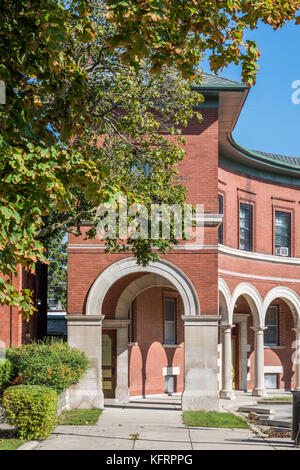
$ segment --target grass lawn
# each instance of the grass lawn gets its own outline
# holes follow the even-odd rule
[[[183,411],[183,421],[186,426],[208,427],[229,428],[242,428],[247,429],[248,427],[246,420],[230,413],[213,412],[191,411]]]
[[[18,438],[16,432],[13,430],[0,430],[0,451],[5,450],[14,450],[20,447],[24,442],[22,439]]]
[[[102,409],[76,409],[72,410],[65,410],[58,416],[56,421],[56,425],[94,425],[97,423],[98,419],[102,412]]]

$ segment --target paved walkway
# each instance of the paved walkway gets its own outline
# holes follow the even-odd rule
[[[288,439],[272,439],[266,440],[256,435],[252,431],[243,429],[187,428],[182,422],[180,406],[180,398],[171,397],[163,398],[134,399],[126,405],[116,403],[112,400],[107,400],[105,408],[96,426],[58,426],[49,439],[37,444],[35,450],[159,450],[163,451],[170,450],[255,450],[294,449],[292,442]]]

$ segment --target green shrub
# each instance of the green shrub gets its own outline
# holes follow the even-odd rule
[[[84,353],[76,349],[72,348],[66,343],[60,340],[54,340],[52,339],[45,342],[36,342],[7,350],[7,358],[11,361],[13,370],[13,384],[17,385],[21,384],[26,385],[45,385],[54,389],[57,393],[61,393],[71,385],[78,383],[88,367],[88,358]]]
[[[4,392],[2,402],[9,422],[16,427],[22,439],[43,439],[49,436],[54,428],[56,416],[57,404],[57,393],[53,390],[45,386],[27,385],[20,385],[7,388]]]
[[[11,363],[9,360],[5,359],[0,361],[0,395],[2,395],[3,391],[10,385],[12,376],[12,368]]]

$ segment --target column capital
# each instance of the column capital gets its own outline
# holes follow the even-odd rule
[[[221,319],[221,315],[182,315],[181,317],[184,322],[184,325],[188,326],[197,325],[217,326],[220,319]]]
[[[256,327],[253,326],[249,328],[252,329],[255,333],[256,334],[261,332],[261,333],[265,331],[267,328],[268,330],[268,327],[264,327],[260,326]]]
[[[220,328],[225,329],[223,330],[231,329],[235,326],[232,324],[220,324]]]
[[[102,325],[102,321],[105,317],[105,315],[89,315],[83,314],[85,315],[77,314],[68,314],[64,317],[68,324],[69,325],[73,324],[80,325],[96,325],[100,326]]]

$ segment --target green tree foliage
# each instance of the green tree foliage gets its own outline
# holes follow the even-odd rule
[[[108,20],[117,28],[117,34],[110,38],[109,42],[112,48],[119,47],[124,48],[122,58],[125,63],[137,66],[140,59],[146,56],[151,60],[153,72],[160,72],[164,63],[170,66],[176,64],[185,77],[193,77],[195,68],[201,59],[201,53],[209,52],[211,70],[217,72],[231,63],[240,64],[242,68],[242,79],[249,85],[254,84],[257,71],[257,63],[260,53],[257,45],[254,41],[245,39],[244,34],[247,29],[254,30],[260,21],[276,29],[281,28],[286,22],[296,19],[298,25],[300,17],[295,17],[300,8],[300,1],[290,0],[222,0],[107,0]]]
[[[0,79],[6,83],[6,105],[0,106],[0,272],[0,303],[18,306],[26,319],[35,310],[29,289],[17,291],[9,277],[17,272],[17,265],[32,271],[36,262],[47,263],[47,248],[51,239],[66,231],[79,233],[82,221],[94,222],[97,205],[105,202],[117,208],[121,195],[148,205],[152,202],[183,203],[185,191],[177,179],[176,165],[184,156],[181,128],[196,114],[195,108],[202,100],[201,94],[192,91],[190,77],[199,84],[201,75],[195,70],[203,51],[211,50],[211,68],[216,71],[231,62],[242,64],[244,80],[249,84],[254,81],[258,51],[254,42],[242,41],[246,27],[255,28],[259,19],[276,28],[295,17],[300,2],[268,1],[216,1],[138,0],[97,0],[7,0],[2,4],[0,35]],[[110,241],[109,250],[130,249],[140,263],[145,264],[167,249],[173,240],[134,240],[130,247],[118,244],[116,240]],[[150,173],[131,171],[147,167],[152,169]],[[95,236],[94,231],[90,229],[89,236]],[[173,134],[173,139],[167,138],[167,134]]]

